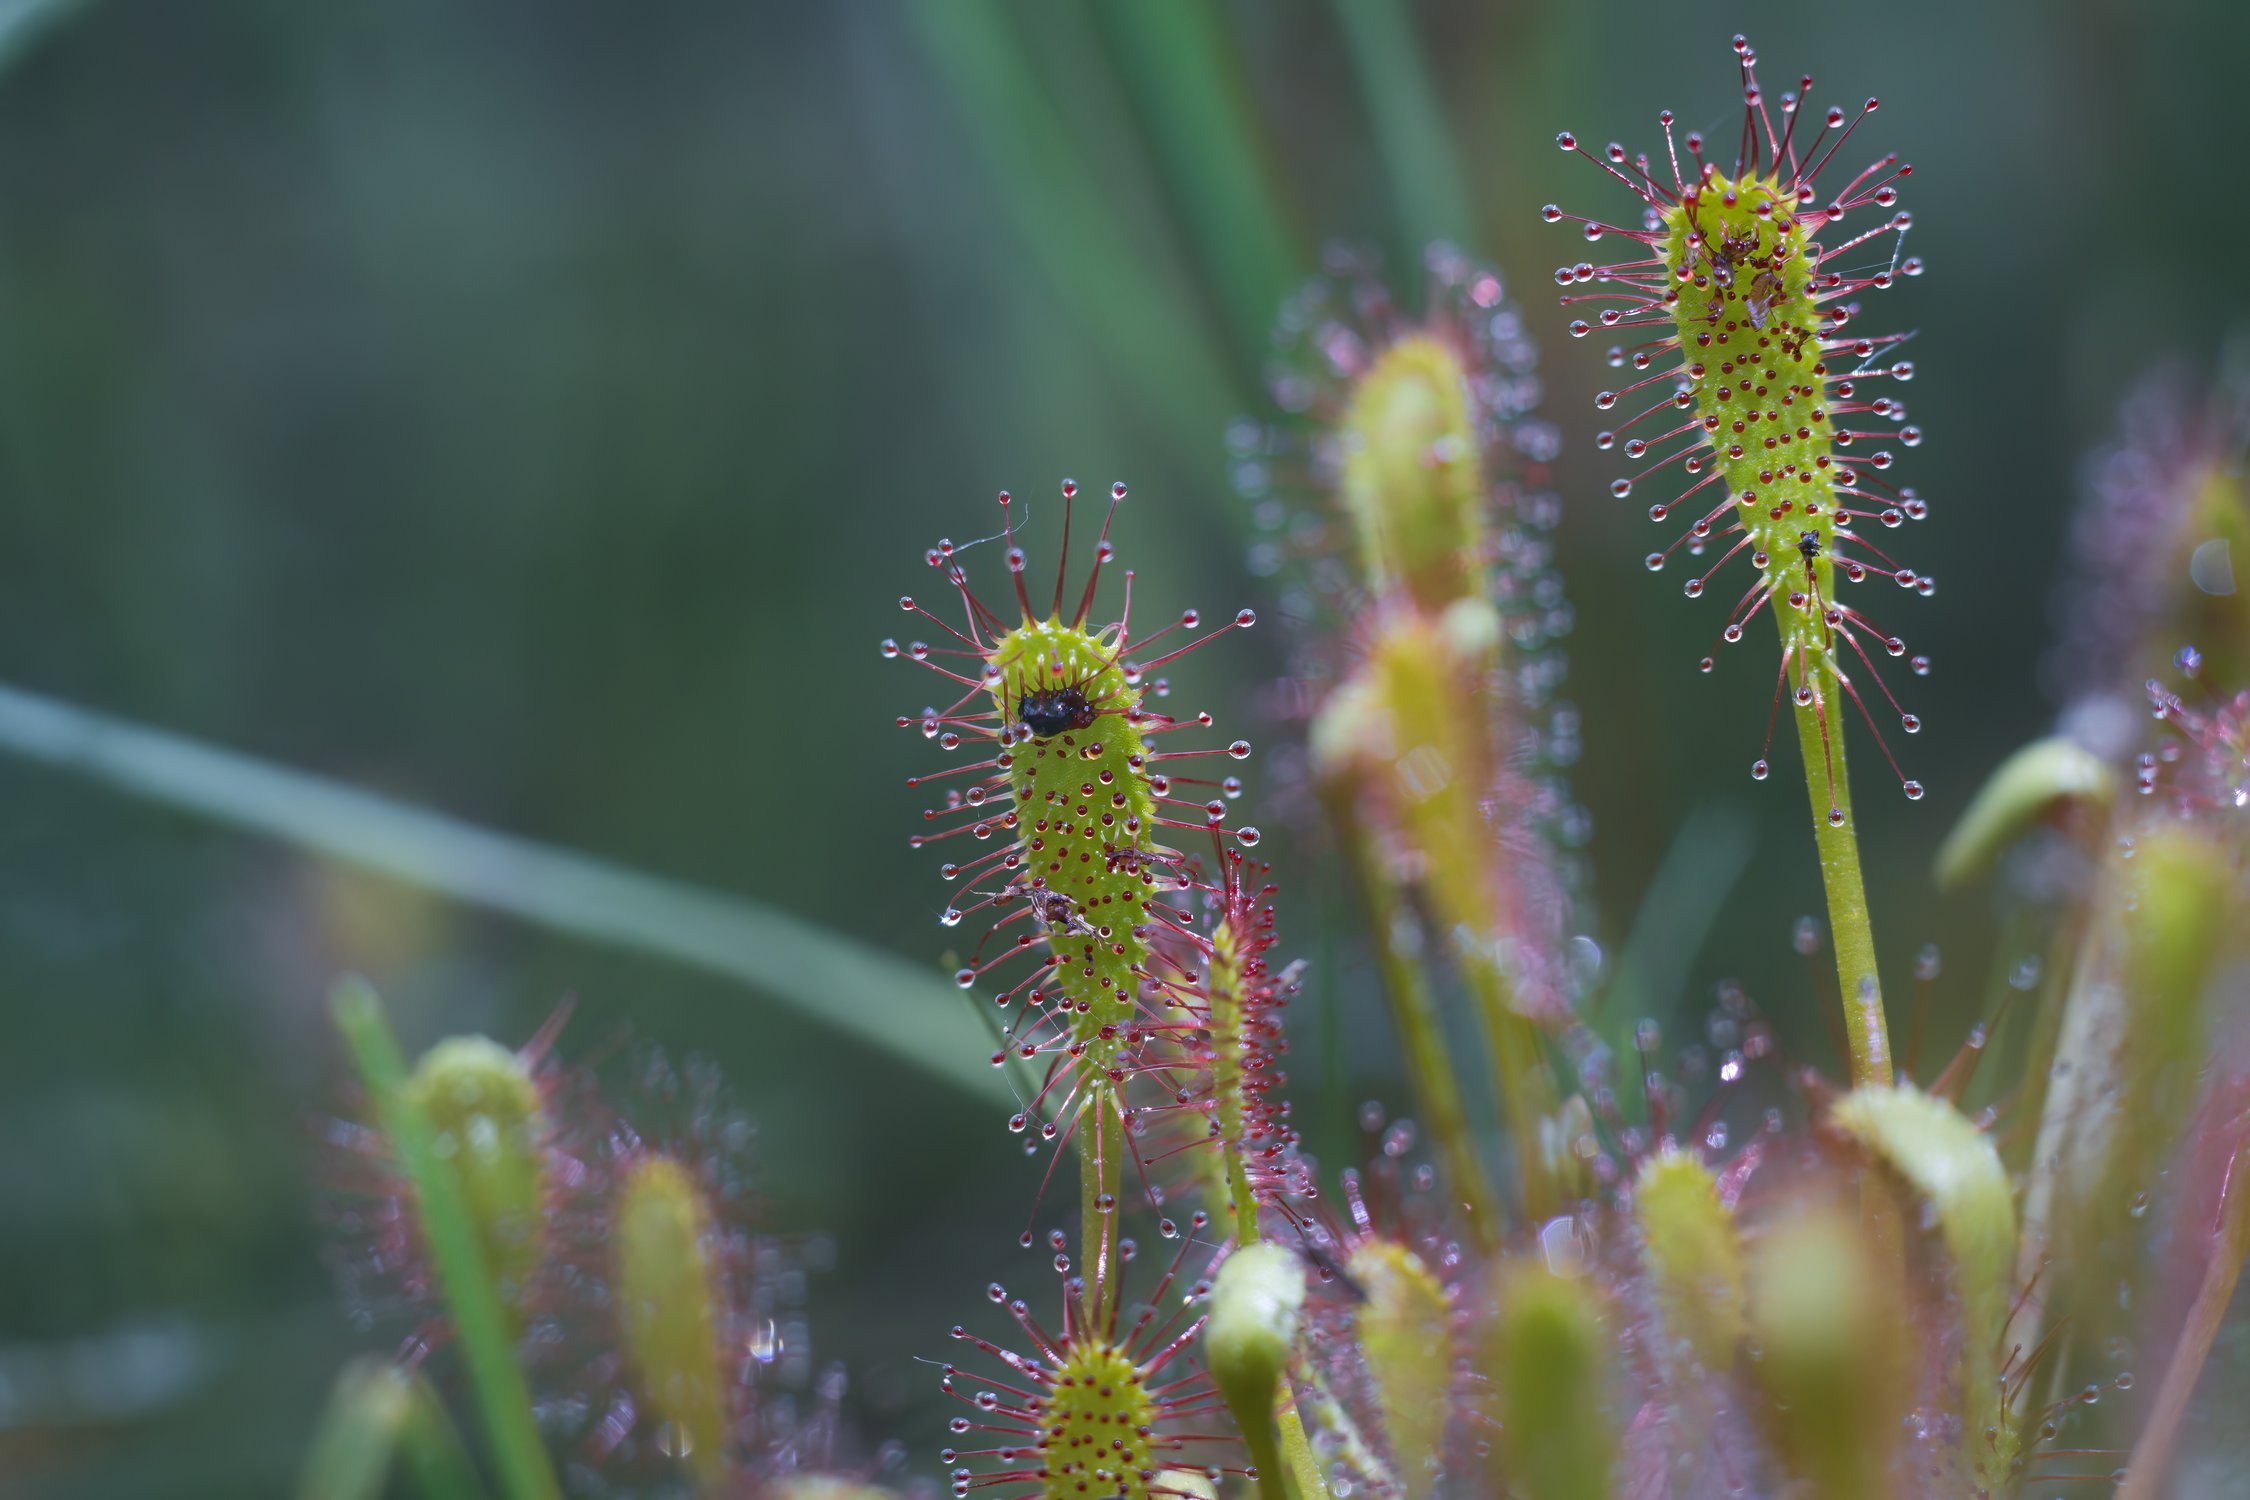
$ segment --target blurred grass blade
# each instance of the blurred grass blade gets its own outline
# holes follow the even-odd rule
[[[427,1500],[482,1500],[483,1491],[458,1435],[425,1380],[384,1358],[363,1355],[347,1363],[339,1373],[311,1441],[297,1490],[298,1500],[376,1500],[386,1493],[386,1481],[400,1461],[413,1477],[415,1492]]]
[[[331,1014],[353,1057],[400,1172],[411,1185],[422,1234],[443,1293],[496,1466],[510,1500],[559,1500],[559,1487],[537,1429],[528,1386],[516,1359],[500,1294],[485,1261],[459,1178],[451,1163],[436,1153],[432,1126],[406,1095],[407,1067],[375,992],[364,980],[348,978],[338,983],[330,998]]]
[[[1128,224],[1116,213],[1081,152],[1075,148],[1052,94],[1001,7],[986,0],[917,0],[904,9],[950,90],[994,179],[1013,226],[1090,334],[1114,358],[1123,387],[1154,403],[1188,454],[1213,449],[1218,423],[1241,406],[1215,349],[1185,310],[1191,300],[1159,283]]]
[[[0,0],[0,68],[12,64],[31,49],[50,29],[89,6],[92,0]]]
[[[1270,327],[1281,302],[1306,275],[1306,263],[1284,202],[1270,142],[1263,137],[1220,11],[1199,0],[1137,0],[1099,10],[1166,184],[1188,225],[1199,256],[1225,297],[1240,350],[1254,373],[1263,358]]]
[[[723,975],[982,1100],[1013,1100],[1003,1077],[986,1063],[990,1049],[956,989],[939,976],[768,906],[641,873],[591,857],[491,831],[323,778],[0,685],[0,749],[81,774],[102,785],[267,836],[576,937],[646,953]]]
[[[1422,249],[1432,240],[1445,239],[1464,249],[1475,249],[1475,219],[1463,171],[1445,124],[1432,79],[1406,7],[1394,0],[1333,0],[1362,91],[1385,174],[1391,185],[1406,254],[1401,271],[1420,265]]]
[[[1700,805],[1690,814],[1669,847],[1635,913],[1611,981],[1601,994],[1594,1022],[1603,1036],[1624,1035],[1644,1016],[1669,1020],[1686,988],[1689,971],[1727,899],[1745,871],[1757,845],[1754,825],[1741,804]]]

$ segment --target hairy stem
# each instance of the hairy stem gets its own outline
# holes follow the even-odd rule
[[[1210,965],[1208,1002],[1212,1036],[1213,1084],[1224,1176],[1225,1214],[1232,1220],[1238,1246],[1247,1246],[1259,1240],[1257,1208],[1244,1157],[1245,1115],[1243,1104],[1244,993],[1242,972],[1231,928],[1222,924],[1215,934]]]
[[[1495,1248],[1500,1228],[1491,1187],[1474,1145],[1426,973],[1406,940],[1406,918],[1397,885],[1388,879],[1347,790],[1324,798],[1331,825],[1345,852],[1368,932],[1372,935],[1380,977],[1404,1054],[1424,1128],[1434,1140],[1445,1165],[1452,1198],[1461,1208],[1475,1243],[1487,1252]]]
[[[1330,1500],[1330,1493],[1318,1458],[1313,1449],[1290,1389],[1284,1381],[1277,1402],[1277,1421],[1283,1455],[1287,1466],[1287,1479],[1293,1486],[1297,1500]]]
[[[1850,798],[1840,699],[1832,693],[1794,711],[1838,969],[1852,1084],[1856,1087],[1893,1082],[1893,1067]],[[1843,814],[1841,822],[1831,822],[1831,808]]]

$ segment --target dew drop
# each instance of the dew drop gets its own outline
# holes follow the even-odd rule
[[[1925,790],[1922,783],[1917,780],[1909,779],[1904,782],[1902,789],[1908,800],[1919,800],[1924,796]],[[1840,824],[1841,818],[1840,814],[1832,814],[1832,821]]]
[[[1904,732],[1911,734],[1918,733],[1922,725],[1918,716],[1909,713],[1901,715],[1901,725]]]
[[[1245,826],[1235,830],[1235,837],[1238,843],[1246,847],[1253,847],[1258,844],[1262,836],[1259,830],[1253,826]]]
[[[1827,815],[1827,820],[1832,827],[1841,827],[1845,822],[1845,816],[1840,808],[1831,807]]]
[[[1751,773],[1753,779],[1761,782],[1769,776],[1769,766],[1767,761],[1761,758],[1753,762]]]

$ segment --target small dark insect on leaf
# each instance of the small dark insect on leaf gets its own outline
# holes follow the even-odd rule
[[[1096,715],[1084,693],[1075,686],[1024,694],[1018,705],[1017,718],[1036,738],[1045,739],[1091,724]]]

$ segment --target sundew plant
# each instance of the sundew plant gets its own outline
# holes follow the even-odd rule
[[[1554,138],[1581,186],[1544,208],[1505,181],[1469,185],[1561,260],[1527,280],[1418,222],[1408,256],[1338,242],[1309,279],[1257,247],[1210,71],[1169,76],[1191,125],[1153,133],[1183,172],[1231,301],[1255,306],[1256,407],[1193,436],[1229,488],[1160,510],[1137,477],[1026,475],[998,495],[931,487],[913,537],[852,522],[849,495],[819,498],[861,578],[801,627],[872,646],[834,712],[782,643],[761,686],[896,824],[896,838],[845,852],[852,869],[912,868],[935,920],[912,964],[437,819],[353,839],[289,831],[375,807],[277,779],[226,814],[535,920],[575,925],[786,994],[831,1045],[922,1072],[979,1102],[988,1152],[884,1113],[885,1149],[1011,1215],[898,1225],[882,1263],[919,1281],[925,1241],[989,1251],[988,1274],[909,1289],[953,1313],[830,1344],[837,1242],[768,1197],[769,1142],[808,1096],[735,1089],[679,1026],[608,1027],[567,999],[529,1036],[450,1035],[412,1055],[370,981],[336,978],[327,1009],[342,1050],[308,1134],[325,1268],[357,1342],[303,1448],[302,1496],[1059,1500],[1897,1500],[2250,1495],[2236,1426],[2246,1340],[2231,1306],[2250,1243],[2250,628],[2232,552],[2250,541],[2250,378],[2233,364],[2117,373],[2070,512],[2045,681],[2060,705],[2050,732],[1974,763],[1928,701],[1948,670],[2016,671],[1946,630],[1916,547],[1988,522],[1940,438],[1986,417],[1916,397],[1916,367],[1988,361],[2004,329],[1929,318],[1910,165],[1883,138],[1899,111],[1766,70],[1748,39],[1694,49],[1639,146],[1584,100]],[[1588,702],[1631,675],[1577,644],[1598,612],[1645,587],[1654,628],[1605,633],[1740,712],[1676,726],[1637,704],[1647,757],[1716,740],[1745,800],[1787,804],[1791,847],[1759,851],[1797,885],[1760,923],[1804,960],[1772,981],[1759,955],[1711,954],[1724,978],[1660,1021],[1601,936],[1633,927],[1694,955],[1680,903],[1611,913]],[[916,20],[995,156],[1046,149],[996,33]],[[1168,367],[1131,265],[1083,273],[1153,410],[1204,372]],[[1954,972],[1896,916],[1968,902],[2008,914],[1990,976]],[[1382,115],[1384,169],[1419,191],[1454,169],[1435,117],[1398,107]],[[1337,6],[1375,93],[1411,39],[1387,7]],[[1911,891],[1865,852],[1890,820],[1927,820],[1937,859]],[[1154,6],[1116,20],[1121,52],[1157,59],[1205,21]],[[47,737],[147,794],[128,739]],[[1339,1097],[1345,1052],[1396,1057],[1390,1097]],[[1057,266],[1097,235],[1022,223]],[[1170,602],[1217,574],[1241,591],[1212,611]],[[408,853],[408,836],[450,840],[453,877]],[[1215,660],[1262,690],[1199,698]],[[866,1368],[910,1371],[911,1393],[875,1400]],[[1984,170],[1961,141],[1930,175]]]

